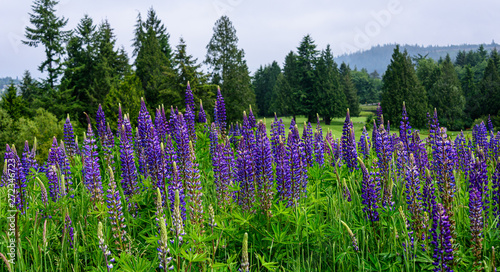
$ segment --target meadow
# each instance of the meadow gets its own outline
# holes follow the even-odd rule
[[[256,120],[251,111],[243,114],[243,124],[236,130],[227,128],[224,101],[219,90],[212,122],[207,122],[202,106],[196,117],[192,95],[188,89],[186,93],[186,112],[161,108],[149,112],[143,100],[136,129],[127,114],[118,111],[118,128],[110,128],[100,107],[85,132],[76,142],[69,116],[64,127],[64,139],[54,139],[46,161],[36,161],[36,143],[27,141],[24,147],[7,146],[0,190],[0,243],[1,271],[338,271],[496,271],[495,249],[500,243],[498,224],[500,197],[500,165],[499,161],[500,133],[495,134],[490,124],[477,124],[471,134],[450,133],[440,127],[437,113],[432,116],[429,129],[418,133],[412,129],[402,107],[402,124],[391,124],[391,132],[384,130],[381,116],[373,116],[379,127],[364,134],[362,129],[370,112],[364,110],[360,117],[336,119],[328,126],[318,122],[304,128],[304,118],[297,118],[297,126],[290,126],[291,118],[266,119],[266,123]]]

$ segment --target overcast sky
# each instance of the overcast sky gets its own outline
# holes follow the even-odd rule
[[[130,55],[135,21],[139,12],[145,17],[148,8],[153,7],[171,35],[171,45],[175,48],[181,36],[186,40],[188,52],[202,62],[206,52],[205,48],[213,33],[212,29],[216,20],[222,15],[228,15],[236,29],[239,40],[239,47],[245,50],[247,63],[252,73],[260,66],[276,60],[281,66],[286,54],[291,50],[295,50],[304,34],[311,34],[320,49],[330,44],[335,55],[353,51],[369,49],[372,45],[391,43],[429,45],[444,45],[470,43],[489,43],[493,40],[500,41],[500,1],[496,0],[469,1],[463,0],[384,0],[380,1],[340,0],[301,1],[293,0],[226,0],[140,1],[124,0],[120,1],[102,0],[61,0],[56,8],[58,16],[63,16],[69,19],[66,29],[73,29],[85,13],[93,18],[95,24],[107,18],[115,32],[118,46],[123,46]],[[35,77],[40,77],[37,67],[45,58],[43,47],[31,48],[19,42],[24,38],[25,28],[29,23],[32,1],[22,0],[0,0],[0,77],[8,76],[21,78],[24,70],[29,70]]]

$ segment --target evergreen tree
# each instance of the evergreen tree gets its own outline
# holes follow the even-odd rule
[[[479,97],[479,104],[480,106],[478,112],[476,113],[476,117],[483,115],[494,114],[498,113],[500,108],[500,77],[497,66],[495,62],[494,58],[489,58],[483,77],[479,85],[477,97]]]
[[[256,103],[259,109],[258,116],[273,116],[276,110],[272,108],[273,102],[276,98],[276,94],[274,92],[274,88],[276,84],[279,74],[281,74],[281,69],[276,61],[273,61],[273,63],[259,68],[256,72],[253,78],[252,84],[256,95]]]
[[[309,122],[313,121],[316,117],[317,111],[315,103],[317,95],[315,92],[314,83],[316,79],[315,71],[318,53],[313,40],[310,35],[305,35],[297,49],[297,63],[298,85],[298,89],[301,106],[301,110],[297,113],[305,114]]]
[[[157,16],[155,10],[151,7],[147,12],[147,17],[145,22],[142,21],[141,13],[139,13],[137,18],[137,22],[135,26],[135,36],[133,45],[134,49],[133,52],[133,56],[137,56],[139,52],[147,32],[148,32],[149,28],[152,28],[155,34],[158,41],[161,52],[163,53],[169,62],[171,61],[173,56],[171,47],[169,41],[170,35],[167,31],[165,26]]]
[[[342,89],[340,74],[336,64],[333,58],[333,55],[331,51],[330,45],[327,45],[326,49],[322,51],[320,56],[318,59],[316,67],[315,96],[315,105],[317,112],[324,119],[325,124],[329,125],[332,118],[341,117],[345,114],[345,109],[347,105],[345,94]]]
[[[342,88],[346,98],[346,105],[349,109],[350,115],[353,116],[359,116],[360,112],[359,102],[356,88],[351,78],[351,71],[348,65],[343,62],[340,67],[341,82]]]
[[[426,91],[420,83],[417,78],[413,64],[406,50],[402,53],[399,49],[399,45],[397,45],[393,53],[391,61],[383,77],[382,96],[382,101],[381,105],[384,111],[384,120],[388,120],[394,125],[399,124],[401,117],[401,105],[406,102],[408,115],[410,123],[415,127],[420,128],[426,126],[426,113],[429,109]]]
[[[244,110],[248,108],[248,105],[253,105],[254,110],[258,111],[255,106],[255,95],[252,89],[251,80],[246,62],[244,59],[244,50],[238,49],[237,44],[238,40],[235,29],[227,16],[223,16],[217,20],[213,29],[214,33],[209,43],[206,47],[207,51],[205,62],[209,67],[211,83],[216,85],[220,85],[222,94],[226,104],[227,123],[240,119]]]
[[[6,91],[1,100],[1,107],[7,112],[9,116],[15,120],[28,115],[26,102],[23,100],[21,96],[17,94],[17,89],[14,84],[10,84]]]
[[[198,59],[187,53],[186,47],[187,46],[183,38],[181,36],[179,43],[176,47],[173,60],[173,64],[176,75],[176,80],[175,84],[177,92],[183,95],[187,87],[187,83],[189,82],[194,98],[197,103],[200,99],[206,101],[214,97],[214,93],[206,92],[206,88],[202,85],[206,84],[207,79],[201,70],[201,64],[197,64]],[[180,104],[184,106],[185,102]]]
[[[300,114],[302,105],[300,101],[301,95],[299,83],[299,72],[297,62],[297,55],[291,51],[290,51],[285,58],[282,76],[278,76],[275,88],[274,87],[275,98],[273,103],[273,107],[279,115],[291,115],[295,119],[296,114]]]
[[[450,57],[448,54],[438,69],[438,78],[428,92],[429,103],[432,107],[437,109],[438,115],[440,118],[440,123],[444,126],[448,127],[449,129],[456,130],[462,129],[464,125],[463,119],[465,106],[465,99],[462,92],[461,85]]]
[[[31,74],[27,69],[24,73],[20,86],[19,86],[22,98],[27,103],[28,107],[33,108],[32,106],[35,100],[35,99],[39,99],[41,95],[41,87],[39,84],[39,82],[32,78]]]
[[[36,0],[32,6],[32,13],[30,13],[30,22],[34,27],[26,27],[25,35],[27,40],[22,42],[32,47],[38,47],[41,43],[45,48],[46,59],[38,68],[41,73],[47,71],[48,75],[46,82],[48,86],[53,89],[61,72],[61,57],[64,52],[64,44],[71,32],[62,30],[66,25],[68,20],[63,17],[61,18],[57,17],[55,7],[59,2],[52,0]]]
[[[461,81],[462,90],[463,90],[466,101],[465,111],[470,117],[474,119],[478,117],[477,113],[480,107],[479,101],[480,97],[477,96],[477,87],[475,82],[475,78],[473,70],[469,64],[465,68],[465,74]]]

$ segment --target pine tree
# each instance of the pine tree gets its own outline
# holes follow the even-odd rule
[[[351,78],[351,71],[348,65],[343,62],[340,67],[341,81],[342,88],[346,98],[346,104],[349,110],[351,116],[359,116],[360,112],[359,102],[356,88]]]
[[[26,41],[21,41],[31,47],[38,47],[41,43],[45,48],[46,59],[38,68],[41,73],[47,71],[48,75],[46,82],[49,88],[53,89],[61,72],[61,57],[64,52],[64,43],[72,32],[62,30],[66,25],[68,20],[63,17],[61,18],[57,17],[55,7],[58,3],[57,1],[49,0],[35,0],[32,6],[32,13],[30,13],[30,22],[34,27],[26,27],[25,31]]]
[[[425,90],[420,83],[417,78],[413,64],[406,50],[402,53],[399,49],[399,45],[397,45],[393,53],[391,61],[383,77],[382,96],[382,101],[381,105],[384,111],[384,120],[388,120],[393,124],[399,124],[401,117],[401,105],[405,102],[407,106],[407,111],[410,123],[415,127],[420,128],[426,126],[426,113],[429,109],[427,95]]]
[[[32,108],[32,104],[34,103],[35,99],[40,99],[41,93],[41,87],[38,81],[37,81],[33,78],[28,70],[27,69],[24,73],[20,86],[19,85],[21,95],[23,99],[27,103],[28,107]]]
[[[254,110],[258,111],[255,102],[255,95],[251,86],[251,80],[246,62],[244,59],[244,50],[238,49],[237,45],[238,39],[236,35],[236,30],[227,16],[223,16],[217,20],[213,29],[214,33],[209,43],[206,47],[207,51],[205,62],[209,67],[211,83],[221,87],[221,92],[225,99],[227,119],[228,123],[240,119],[244,110],[248,108],[248,105],[252,105]]]

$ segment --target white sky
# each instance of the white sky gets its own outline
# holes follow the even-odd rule
[[[295,50],[304,35],[310,34],[321,50],[330,43],[335,55],[353,51],[369,49],[373,45],[391,43],[429,45],[444,45],[470,43],[489,43],[493,40],[500,41],[500,0],[480,0],[476,1],[456,0],[377,0],[367,1],[353,0],[349,1],[329,0],[304,1],[290,0],[191,0],[175,1],[167,0],[157,1],[61,0],[57,7],[57,15],[69,18],[67,29],[73,29],[85,13],[93,18],[96,24],[107,18],[117,38],[117,46],[124,46],[130,57],[134,26],[138,12],[145,18],[148,7],[153,7],[171,35],[171,44],[174,49],[181,36],[186,40],[188,52],[200,61],[204,60],[207,45],[213,33],[212,29],[216,20],[223,14],[228,15],[236,29],[239,40],[239,47],[245,50],[247,63],[252,73],[261,65],[267,64],[275,60],[281,65],[286,54],[291,50]],[[43,47],[33,48],[21,44],[20,40],[24,39],[25,28],[29,23],[32,1],[22,0],[0,0],[0,77],[8,76],[21,78],[24,70],[28,70],[36,77],[42,76],[36,69],[45,57]]]

